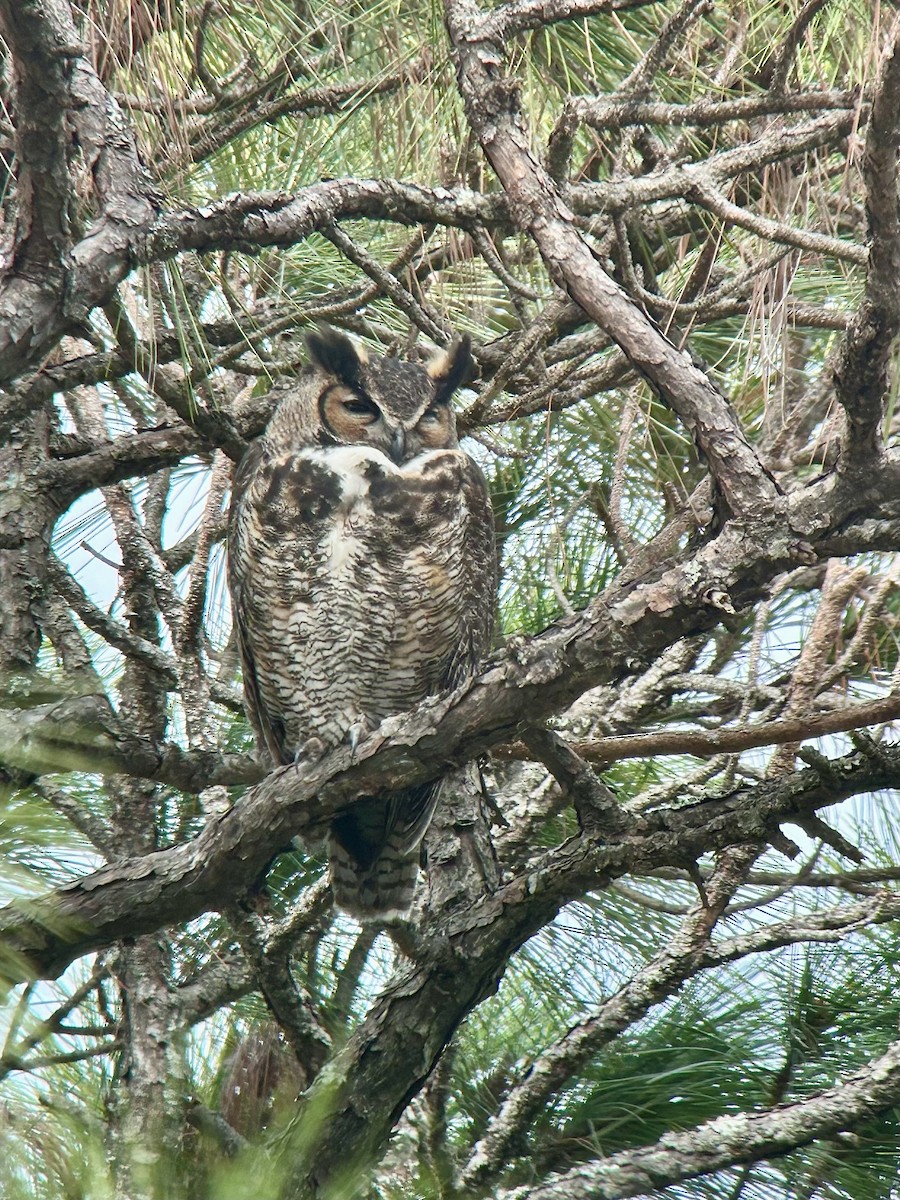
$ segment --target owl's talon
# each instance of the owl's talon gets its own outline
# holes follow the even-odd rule
[[[316,736],[312,736],[304,741],[295,751],[293,762],[295,769],[299,770],[304,763],[315,761],[323,756],[326,748],[324,742]]]
[[[359,743],[372,729],[372,725],[362,716],[348,728],[347,738],[351,753],[351,764],[355,762],[356,758],[356,750]]]
[[[424,961],[427,949],[425,940],[418,931],[413,923],[409,919],[396,917],[383,922],[383,928],[394,944],[397,950],[413,963]]]

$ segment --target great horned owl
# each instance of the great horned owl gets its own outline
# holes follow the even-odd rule
[[[476,463],[459,448],[450,399],[471,364],[468,340],[461,339],[423,365],[369,355],[341,333],[322,327],[307,338],[311,362],[240,464],[235,479],[229,528],[229,585],[241,652],[246,706],[259,743],[277,765],[357,739],[392,714],[414,708],[423,698],[458,685],[476,671],[491,636],[496,586],[493,522],[485,479]],[[439,783],[360,800],[331,824],[328,846],[334,897],[344,909],[364,919],[404,913],[412,901],[421,842],[437,802]]]

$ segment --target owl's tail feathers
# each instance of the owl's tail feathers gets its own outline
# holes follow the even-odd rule
[[[406,917],[412,904],[417,880],[420,844],[434,810],[437,790],[434,784],[378,798],[363,798],[331,824],[327,846],[335,904],[361,921],[384,921]]]
[[[419,851],[403,857],[388,847],[366,868],[362,867],[333,835],[329,840],[329,854],[332,886],[335,903],[342,909],[362,922],[385,921],[406,917],[413,901],[418,871]]]

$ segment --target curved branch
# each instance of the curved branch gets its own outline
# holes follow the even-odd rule
[[[547,1179],[547,1183],[495,1193],[497,1200],[621,1200],[671,1186],[675,1183],[739,1164],[775,1157],[840,1131],[849,1130],[897,1103],[900,1098],[900,1042],[895,1042],[882,1055],[852,1075],[844,1083],[803,1100],[763,1112],[726,1115],[682,1133],[669,1133],[658,1143],[623,1152]]]
[[[614,12],[632,10],[659,4],[661,0],[508,0],[508,2],[497,6],[490,14],[490,37],[500,40],[507,39],[527,30],[548,25],[565,20],[576,20],[606,12]]]
[[[509,738],[521,723],[544,720],[587,688],[621,679],[641,661],[650,662],[665,645],[718,620],[707,596],[732,594],[740,604],[759,594],[761,582],[784,568],[784,560],[767,557],[785,547],[772,529],[761,529],[757,546],[747,532],[728,527],[690,561],[620,594],[613,590],[583,612],[527,642],[511,644],[496,664],[461,690],[422,706],[417,713],[390,719],[358,749],[352,766],[350,749],[335,751],[320,762],[275,771],[228,813],[212,821],[195,841],[107,867],[41,899],[8,907],[0,920],[0,935],[21,959],[2,968],[12,980],[33,973],[55,973],[79,955],[113,940],[186,919],[218,906],[238,888],[252,884],[275,854],[295,836],[318,837],[330,817],[352,798],[429,779]],[[892,752],[878,750],[887,767],[853,772],[853,786],[879,787],[894,768]],[[764,836],[758,824],[753,835],[736,820],[722,833],[723,843]],[[654,866],[670,861],[669,849],[657,848]],[[692,810],[682,809],[677,820],[683,824]]]
[[[832,711],[795,718],[769,721],[756,725],[710,729],[661,730],[642,733],[614,735],[572,744],[572,750],[593,764],[603,764],[640,757],[689,754],[701,756],[725,753],[739,753],[748,749],[811,739],[841,732],[855,731],[871,725],[900,719],[900,695],[892,694],[870,702],[855,704]],[[520,743],[498,748],[498,758],[531,758],[530,748]]]
[[[459,84],[470,122],[509,199],[511,211],[518,225],[534,240],[554,281],[619,345],[628,358],[690,430],[706,458],[731,514],[745,517],[778,507],[778,488],[763,469],[728,402],[711,380],[640,310],[602,266],[574,222],[574,216],[553,181],[533,155],[519,115],[515,87],[496,66],[503,60],[503,46],[492,33],[492,24],[470,0],[445,0],[445,13],[457,64]]]
[[[853,109],[860,102],[857,91],[835,90],[780,94],[766,93],[723,101],[704,100],[683,104],[648,101],[624,98],[613,100],[584,96],[573,96],[566,103],[566,115],[595,129],[617,129],[634,125],[649,124],[680,127],[686,126],[709,127],[732,121],[749,121],[760,116],[823,110]]]
[[[509,224],[505,200],[466,189],[429,188],[395,179],[365,179],[348,177],[311,184],[293,195],[275,192],[239,193],[202,208],[183,209],[158,218],[135,249],[136,261],[143,264],[165,260],[185,250],[240,250],[252,254],[267,246],[290,246],[344,218],[364,218],[408,224],[434,223],[462,229],[472,225]]]
[[[20,242],[9,270],[0,281],[0,383],[8,382],[42,358],[66,330],[84,319],[100,295],[107,295],[128,269],[129,246],[135,230],[148,226],[155,214],[152,190],[118,106],[98,79],[77,36],[67,0],[1,0],[0,25],[16,64],[19,176],[19,201],[28,233]],[[88,171],[102,217],[72,251],[67,214],[74,192],[69,163],[74,156],[77,147]],[[86,286],[71,288],[72,279]]]

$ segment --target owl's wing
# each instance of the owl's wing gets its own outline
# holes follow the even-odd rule
[[[267,713],[261,696],[251,642],[248,632],[247,607],[247,588],[251,585],[246,573],[246,561],[242,539],[242,504],[244,496],[261,465],[264,457],[264,446],[262,440],[256,440],[250,447],[239,463],[233,482],[228,537],[229,542],[228,565],[229,590],[231,595],[232,615],[240,656],[244,688],[245,708],[260,747],[264,745],[275,764],[292,761],[285,747],[285,730],[282,722]]]
[[[461,614],[458,642],[446,670],[443,682],[447,689],[455,688],[477,672],[491,645],[495,621],[498,577],[494,518],[486,478],[478,465],[469,455],[463,455],[460,497],[462,516],[465,527],[459,591]]]

